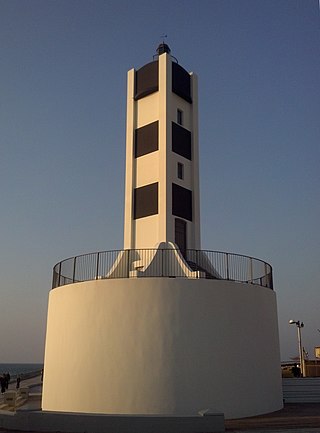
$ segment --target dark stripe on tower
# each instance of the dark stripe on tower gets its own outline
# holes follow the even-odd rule
[[[172,151],[186,158],[187,159],[192,160],[191,141],[191,132],[179,125],[174,122],[172,122]]]
[[[190,221],[192,221],[192,191],[173,183],[172,186],[172,214]]]
[[[158,150],[158,121],[149,124],[135,130],[135,158],[151,153]]]
[[[135,94],[134,99],[137,100],[155,92],[158,91],[158,61],[154,61],[147,64],[142,67],[136,71],[135,78]]]
[[[145,186],[134,189],[134,219],[137,219],[153,215],[158,214],[158,183],[154,183]]]
[[[191,92],[191,83],[190,74],[182,67],[179,64],[172,62],[172,91],[179,96],[186,100],[187,102],[192,103]]]

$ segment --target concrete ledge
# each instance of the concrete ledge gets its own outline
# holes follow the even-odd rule
[[[0,428],[6,429],[26,431],[57,432],[80,433],[84,432],[89,433],[207,433],[224,432],[224,415],[221,413],[210,413],[210,416],[172,416],[116,415],[83,414],[41,411],[22,411],[9,416],[5,414],[0,414]]]

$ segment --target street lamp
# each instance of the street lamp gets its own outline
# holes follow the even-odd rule
[[[301,334],[301,328],[305,327],[304,326],[304,323],[299,321],[300,320],[296,321],[291,319],[290,321],[289,319],[289,324],[295,324],[297,327],[298,340],[299,352],[300,363],[301,369],[302,377],[305,377],[305,363],[303,351],[302,347]]]

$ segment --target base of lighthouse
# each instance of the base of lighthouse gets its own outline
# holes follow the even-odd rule
[[[49,297],[42,406],[42,410],[55,411],[112,414],[156,414],[193,415],[204,409],[223,412],[226,418],[245,417],[275,411],[282,408],[282,396],[276,296],[272,290],[257,285],[215,280],[175,278],[121,278],[92,281],[72,284],[51,290]]]

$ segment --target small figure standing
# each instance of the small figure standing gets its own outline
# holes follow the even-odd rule
[[[1,393],[3,394],[6,390],[6,382],[4,376],[2,376],[4,375],[0,376],[0,383]]]
[[[21,380],[20,376],[18,375],[16,379],[16,389],[19,389],[20,388],[20,384]]]
[[[4,373],[5,384],[5,388],[8,389],[9,384],[11,376],[10,375],[8,371],[5,375]]]
[[[301,370],[298,365],[299,364],[297,364],[293,366],[291,370],[294,377],[299,378],[297,377],[301,377]]]

